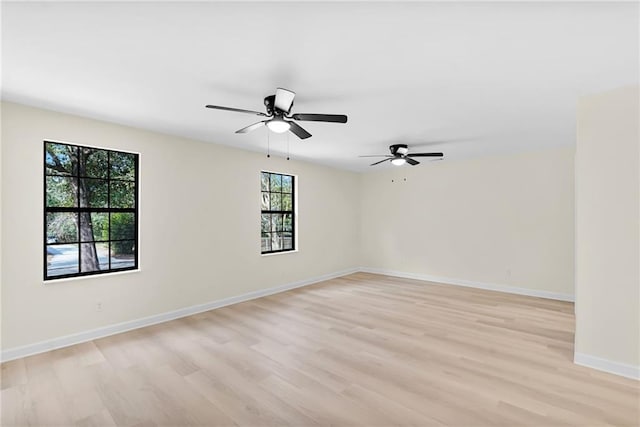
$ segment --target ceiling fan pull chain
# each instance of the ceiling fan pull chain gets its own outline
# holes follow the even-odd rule
[[[270,158],[270,133],[271,132],[267,131],[267,158]]]
[[[290,153],[289,134],[288,132],[286,137],[287,139],[287,160],[290,160]]]

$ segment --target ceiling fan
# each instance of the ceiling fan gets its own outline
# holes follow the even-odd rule
[[[246,133],[259,128],[265,125],[272,131],[276,133],[283,133],[289,130],[301,139],[305,139],[311,137],[312,135],[292,120],[301,121],[313,121],[339,123],[347,123],[347,115],[301,113],[291,114],[295,93],[289,90],[277,87],[275,95],[271,95],[264,98],[264,102],[266,109],[266,113],[255,111],[212,105],[206,105],[206,108],[245,113],[266,117],[267,119],[253,124],[238,130],[234,133]]]
[[[373,166],[388,161],[397,166],[400,166],[407,163],[413,166],[417,165],[420,163],[412,157],[437,157],[442,158],[444,154],[440,152],[422,153],[409,153],[408,146],[405,144],[394,144],[389,147],[391,154],[389,155],[381,155],[359,156],[362,157],[387,157],[384,159],[370,165]]]

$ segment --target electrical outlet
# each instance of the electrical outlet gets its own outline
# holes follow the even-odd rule
[[[102,302],[97,302],[96,305],[96,311],[101,312],[103,307]]]

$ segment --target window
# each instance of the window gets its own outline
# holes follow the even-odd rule
[[[130,153],[45,141],[44,146],[44,265],[44,280],[97,274],[138,268],[138,171],[139,155]]]
[[[261,197],[262,203],[261,226],[261,253],[265,254],[291,251],[295,249],[294,184],[294,176],[262,171],[261,176]]]

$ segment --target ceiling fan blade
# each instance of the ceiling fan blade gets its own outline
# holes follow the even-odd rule
[[[311,137],[312,135],[304,129],[294,122],[287,122],[291,125],[289,130],[301,139],[305,139]]]
[[[247,133],[256,129],[264,125],[266,121],[262,121],[253,124],[241,129],[236,131],[235,133]]]
[[[277,88],[276,91],[274,104],[275,108],[284,112],[287,113],[289,112],[293,103],[295,97],[295,93],[286,89],[281,88]]]
[[[431,153],[411,153],[406,155],[406,156],[415,157],[443,157],[443,153],[439,152],[435,152]]]
[[[377,165],[384,162],[391,160],[391,157],[384,159],[380,161],[374,163],[369,166],[372,166]]]
[[[371,157],[386,157],[390,158],[394,156],[386,155],[364,155],[360,156],[357,156],[362,158]]]
[[[216,109],[220,110],[236,112],[247,113],[262,116],[267,116],[267,114],[260,112],[250,110],[240,109],[228,107],[219,106],[211,105],[206,105],[206,108]]]
[[[409,157],[407,157],[405,156],[404,158],[408,164],[414,166],[421,163]]]
[[[291,116],[294,120],[307,121],[334,122],[332,123],[347,123],[347,115],[325,114],[318,114],[298,113]]]

